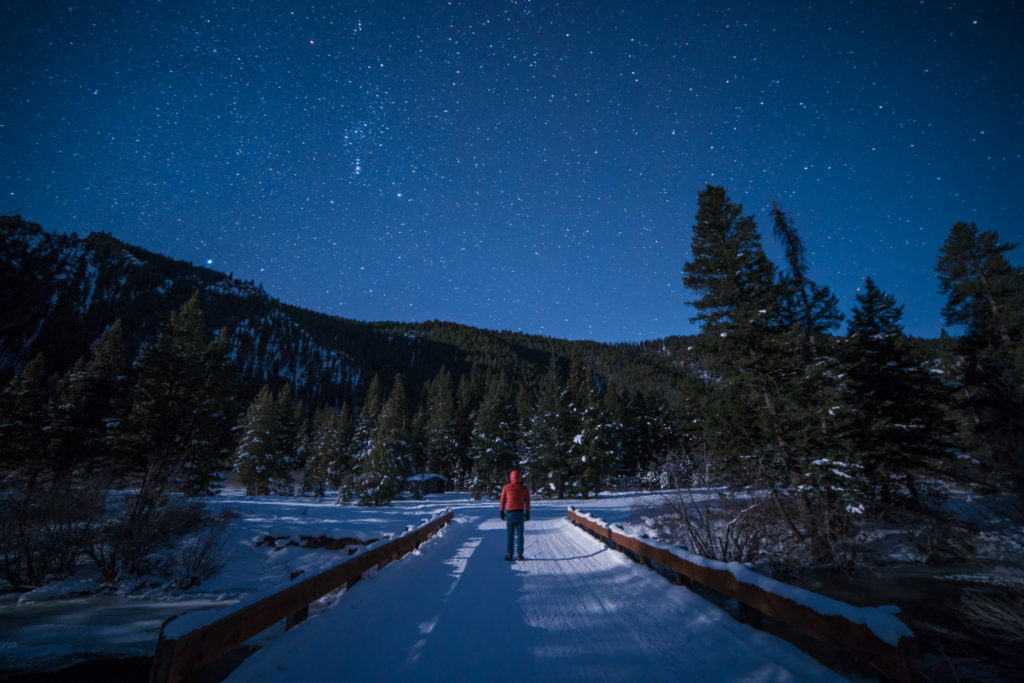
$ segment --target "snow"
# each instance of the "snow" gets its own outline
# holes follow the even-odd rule
[[[68,579],[34,589],[20,595],[17,604],[22,605],[29,603],[91,594],[96,592],[98,588],[96,581],[92,579],[72,577]]]
[[[526,530],[526,562],[505,563],[505,526],[497,518],[497,501],[474,501],[464,494],[433,495],[421,501],[401,500],[386,508],[337,506],[332,499],[246,497],[234,490],[203,501],[216,510],[230,510],[237,516],[228,523],[222,569],[203,584],[183,593],[159,587],[142,596],[100,595],[61,597],[86,587],[72,582],[51,588],[52,600],[18,602],[16,595],[0,598],[0,672],[62,667],[86,657],[152,655],[161,623],[171,615],[195,613],[172,621],[179,629],[207,622],[223,612],[212,608],[250,600],[289,583],[297,570],[303,578],[348,558],[347,552],[287,545],[304,537],[350,538],[363,542],[397,536],[452,507],[455,520],[417,550],[348,589],[311,605],[310,618],[286,633],[281,623],[250,641],[263,647],[230,676],[232,681],[449,679],[458,680],[682,680],[825,681],[842,679],[793,645],[740,623],[705,599],[617,553],[567,521],[564,502],[535,500]],[[593,514],[621,521],[652,494],[602,494],[601,498],[580,504]]]

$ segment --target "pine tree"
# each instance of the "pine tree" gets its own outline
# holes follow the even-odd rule
[[[802,240],[789,218],[777,203],[773,202],[772,214],[774,221],[774,233],[783,245],[788,267],[787,272],[780,278],[784,294],[781,313],[783,324],[796,325],[801,329],[806,347],[805,353],[810,357],[816,356],[819,350],[819,338],[839,325],[843,318],[838,308],[838,300],[828,287],[820,287],[807,278],[808,265]]]
[[[338,432],[338,417],[332,407],[323,405],[314,412],[312,429],[310,439],[310,450],[304,469],[303,493],[321,498],[325,495],[326,489],[331,477],[332,462],[336,459],[340,444],[340,438]]]
[[[57,389],[57,399],[50,418],[50,449],[54,470],[71,477],[75,471],[87,470],[91,477],[99,476],[109,484],[116,474],[113,470],[114,463],[110,456],[110,426],[116,423],[124,409],[124,397],[127,384],[128,361],[123,346],[123,330],[119,320],[103,333],[94,346],[92,356],[88,362],[77,362],[62,378]]]
[[[965,325],[969,336],[977,338],[976,344],[1020,344],[1024,321],[1024,274],[1021,269],[1010,264],[1004,255],[1018,245],[1001,242],[996,231],[979,232],[975,224],[958,222],[953,227],[942,248],[937,266],[941,293],[948,297],[942,311],[947,325]]]
[[[856,296],[858,305],[853,312],[843,353],[847,380],[847,404],[851,409],[850,437],[876,501],[886,505],[892,502],[894,481],[901,481],[912,504],[919,504],[917,478],[938,468],[946,454],[946,440],[950,429],[940,409],[947,401],[942,384],[913,359],[901,323],[903,309],[892,295],[882,292],[869,277],[863,291]]]
[[[136,363],[136,379],[131,398],[131,408],[118,426],[117,437],[119,449],[139,479],[141,497],[162,495],[165,490],[172,489],[194,494],[210,493],[215,490],[215,475],[224,465],[232,443],[231,428],[235,418],[232,396],[234,377],[228,362],[229,343],[224,331],[211,343],[207,341],[204,317],[197,293],[173,314],[159,338],[142,351]]]
[[[575,432],[570,422],[566,391],[556,358],[552,356],[548,371],[543,380],[541,390],[521,442],[520,455],[526,474],[533,483],[538,495],[553,495],[559,498],[564,497],[571,483],[571,474],[568,454]]]
[[[996,231],[979,231],[975,225],[961,222],[954,225],[942,248],[937,268],[941,292],[948,298],[942,312],[947,325],[963,325],[967,331],[958,344],[963,392],[960,406],[971,429],[966,444],[972,455],[982,464],[984,480],[994,488],[1024,493],[1024,269],[1011,265],[1005,255],[1018,245],[1001,242]]]
[[[834,299],[821,289],[819,305],[814,305],[814,287],[807,279],[802,243],[781,210],[776,212],[776,226],[787,253],[791,273],[777,279],[775,268],[764,253],[753,217],[742,217],[742,206],[731,202],[721,187],[709,186],[698,195],[698,210],[693,228],[692,259],[684,265],[684,283],[699,296],[692,303],[702,324],[699,354],[708,378],[699,425],[714,458],[729,463],[733,472],[752,484],[788,487],[797,503],[802,534],[810,538],[813,553],[821,560],[828,554],[836,504],[816,462],[845,463],[849,455],[827,427],[835,388],[827,361],[819,358],[820,332],[837,323]]]
[[[43,437],[47,417],[47,407],[49,400],[44,355],[40,353],[27,363],[10,381],[0,396],[0,437],[4,445],[1,456],[4,469],[9,472],[24,467],[36,467],[42,464],[46,451],[46,443]]]
[[[309,495],[314,495],[320,498],[324,496],[328,485],[339,486],[349,473],[350,468],[348,452],[352,429],[351,416],[346,403],[339,412],[328,406],[322,406],[315,411],[309,438],[309,448],[304,470],[303,492]]]
[[[455,434],[454,468],[448,476],[453,480],[453,485],[456,490],[464,490],[471,476],[472,464],[469,454],[469,448],[472,438],[472,433],[477,411],[482,400],[486,383],[486,377],[479,365],[475,363],[469,374],[460,377],[456,393]]]
[[[748,479],[771,470],[772,458],[780,461],[783,479],[798,486],[797,458],[788,445],[783,425],[786,420],[785,406],[780,393],[780,375],[795,373],[796,365],[780,325],[780,292],[775,283],[775,269],[764,253],[753,217],[742,217],[742,206],[731,202],[722,187],[709,186],[698,195],[698,210],[693,228],[692,259],[684,265],[684,284],[700,296],[690,303],[699,311],[694,320],[703,323],[699,344],[701,361],[707,372],[715,377],[714,393],[729,396],[729,411],[715,410],[703,416],[701,425],[716,449],[716,457],[743,464]],[[733,443],[735,435],[745,435],[747,443]],[[736,461],[757,454],[756,460]],[[742,426],[735,423],[735,417],[743,420]]]
[[[776,321],[778,299],[774,281],[775,269],[765,254],[753,217],[742,215],[742,205],[731,203],[723,187],[708,185],[698,196],[698,206],[691,243],[692,259],[685,264],[683,281],[685,286],[697,294],[698,298],[689,303],[698,311],[692,321],[702,323],[702,331],[710,337],[726,339],[748,354],[756,349],[764,328]]]
[[[519,385],[518,391],[516,393],[515,403],[517,420],[517,431],[520,435],[524,434],[528,429],[530,420],[533,414],[533,408],[535,403],[534,399],[529,392],[525,383]]]
[[[577,359],[570,379],[572,396],[571,409],[575,434],[572,438],[568,453],[573,479],[574,492],[585,498],[601,490],[618,468],[618,456],[621,446],[614,419],[606,408],[604,396],[593,373],[584,363]]]
[[[297,469],[300,470],[304,469],[311,452],[312,446],[312,437],[310,420],[306,417],[304,403],[300,400],[295,405],[294,418],[298,425],[295,437],[291,463],[293,470]]]
[[[368,388],[362,405],[356,418],[353,436],[350,442],[350,451],[351,459],[357,463],[368,455],[373,446],[382,404],[382,390],[379,375],[375,375]]]
[[[246,495],[266,495],[279,492],[285,480],[289,477],[290,469],[286,453],[282,449],[282,440],[280,436],[280,409],[269,386],[265,384],[247,410],[239,425],[242,433],[235,455],[234,469],[238,473],[239,481],[246,487]]]
[[[426,427],[429,417],[429,410],[428,401],[430,390],[431,382],[428,378],[420,389],[417,404],[413,412],[410,424],[410,457],[413,474],[427,473],[429,469],[427,462],[426,445],[427,432]]]
[[[335,417],[336,446],[332,452],[332,456],[329,461],[328,480],[332,485],[338,487],[345,479],[351,468],[350,447],[353,436],[353,417],[348,404],[344,402]]]
[[[45,578],[49,570],[45,556],[45,525],[53,518],[51,501],[53,465],[48,449],[47,431],[52,395],[46,375],[44,355],[40,353],[25,365],[0,393],[0,469],[0,478],[6,484],[0,516],[4,525],[0,542],[0,576],[13,585],[38,583]]]
[[[298,423],[296,419],[293,397],[293,389],[291,383],[285,383],[275,398],[274,419],[275,424],[274,437],[276,441],[274,448],[278,453],[282,454],[285,459],[292,460],[298,428]]]
[[[469,488],[475,497],[498,495],[510,471],[514,468],[516,459],[516,413],[509,385],[504,376],[499,376],[490,381],[477,414],[471,438],[469,456],[473,463]]]
[[[428,472],[439,474],[450,479],[459,478],[459,451],[457,417],[453,380],[446,368],[442,366],[437,375],[430,384],[424,405],[426,411],[423,430],[423,442],[424,458]]]
[[[406,393],[401,375],[396,375],[388,400],[381,410],[373,445],[365,457],[358,461],[355,483],[362,505],[386,505],[404,489],[406,477],[411,474],[411,464],[409,456],[409,424],[410,418]]]
[[[305,495],[315,495],[318,499],[324,497],[329,479],[331,452],[335,442],[335,419],[334,410],[325,404],[314,411],[309,455],[305,464],[302,490]]]

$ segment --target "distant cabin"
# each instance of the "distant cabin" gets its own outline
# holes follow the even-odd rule
[[[409,490],[416,494],[422,495],[444,493],[447,483],[447,479],[441,475],[433,474],[417,474],[407,478],[406,480]]]

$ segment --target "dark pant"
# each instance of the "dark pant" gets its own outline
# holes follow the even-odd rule
[[[523,555],[524,547],[524,529],[525,513],[522,509],[517,511],[506,511],[505,515],[507,527],[507,554],[511,555],[513,551],[513,537],[515,534],[516,546],[516,551],[518,555]]]

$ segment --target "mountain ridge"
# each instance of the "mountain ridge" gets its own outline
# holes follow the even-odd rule
[[[490,330],[437,320],[414,323],[352,320],[285,303],[265,293],[262,285],[126,243],[103,231],[84,236],[50,232],[17,216],[0,216],[0,304],[0,379],[7,379],[37,353],[44,353],[49,372],[61,372],[89,351],[90,345],[116,320],[121,320],[132,352],[154,338],[173,311],[199,290],[210,333],[224,328],[230,337],[232,358],[248,385],[292,383],[297,395],[312,401],[358,404],[368,382],[376,373],[386,380],[401,372],[414,388],[425,384],[444,365],[457,377],[478,366],[510,375],[513,382],[535,385],[553,359],[567,368],[570,357],[582,357],[602,376],[614,375],[653,388],[675,385],[686,366],[687,337],[676,337],[648,342],[611,344],[584,340],[569,341],[518,332]]]

